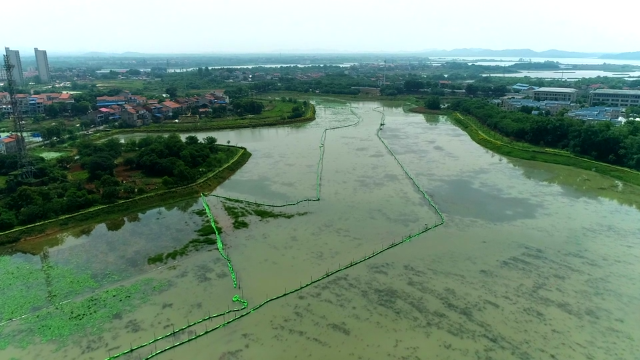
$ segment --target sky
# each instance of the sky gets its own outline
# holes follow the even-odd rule
[[[392,52],[463,48],[559,50],[591,52],[616,52],[640,51],[640,26],[620,15],[615,15],[587,2],[538,0],[532,3],[507,0],[449,0],[445,1],[405,0],[384,1],[380,0],[212,0],[114,0],[104,1],[82,0],[31,0],[27,3],[9,0],[2,7],[2,12],[14,11],[14,16],[3,16],[0,25],[0,45],[19,50],[25,55],[33,55],[34,46],[52,53],[114,52],[177,53],[234,53],[335,51],[340,52]],[[626,14],[638,13],[640,1],[618,1]]]

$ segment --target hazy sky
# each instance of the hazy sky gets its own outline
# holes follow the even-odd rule
[[[98,51],[107,52],[133,51],[155,53],[248,52],[335,50],[340,51],[412,51],[430,49],[448,49],[468,47],[497,49],[528,48],[535,50],[559,49],[573,51],[614,52],[640,51],[640,26],[619,13],[634,14],[640,10],[640,1],[614,1],[605,4],[618,3],[621,8],[575,1],[452,0],[442,1],[412,0],[218,0],[113,0],[105,1],[83,0],[31,0],[27,2],[3,1],[2,12],[15,11],[15,15],[1,16],[0,45],[18,49],[27,56],[32,55],[34,46],[53,53]]]

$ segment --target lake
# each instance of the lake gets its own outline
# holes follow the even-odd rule
[[[592,78],[600,76],[603,77],[617,77],[631,80],[640,77],[640,71],[632,72],[608,72],[596,70],[569,70],[564,72],[560,71],[521,71],[517,73],[497,74],[484,75],[487,76],[493,76],[500,77],[504,76],[509,77],[524,77],[526,76],[534,78],[555,79],[577,80],[583,78]]]
[[[383,254],[296,293],[273,302],[216,331],[153,358],[161,359],[549,359],[635,359],[640,352],[640,233],[640,188],[587,171],[502,157],[480,147],[445,117],[407,113],[397,104],[385,104],[386,124],[381,134],[403,165],[443,212],[447,223]],[[254,154],[245,166],[214,192],[219,195],[279,204],[314,196],[320,138],[324,128],[356,122],[348,106],[363,119],[357,126],[327,132],[320,201],[276,210],[302,216],[258,221],[251,217],[249,229],[234,230],[219,198],[206,198],[223,230],[222,237],[241,286],[234,290],[228,268],[214,246],[162,265],[147,266],[147,257],[185,245],[205,222],[200,199],[194,198],[80,229],[46,240],[47,256],[35,256],[43,244],[26,244],[0,258],[0,322],[44,308],[26,317],[0,325],[0,357],[4,359],[104,359],[208,316],[235,307],[231,297],[241,295],[252,307],[412,234],[440,220],[375,135],[381,116],[374,109],[382,104],[374,102],[347,103],[316,99],[317,120],[308,124],[274,128],[233,130],[196,134],[247,147]],[[236,315],[227,315],[222,319],[208,320],[118,359],[141,359],[158,350],[208,330]]]
[[[548,61],[559,62],[563,64],[574,65],[600,65],[604,64],[627,65],[635,65],[640,66],[640,60],[627,60],[609,59],[587,58],[525,58],[526,61],[531,60],[531,62],[543,62]],[[487,65],[508,66],[520,62],[518,57],[496,57],[484,58],[484,59],[476,57],[461,57],[457,58],[432,58],[432,60],[439,61],[468,61],[471,63],[476,63],[480,65]]]

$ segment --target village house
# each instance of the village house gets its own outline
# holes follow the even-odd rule
[[[114,97],[107,96],[103,96],[101,97],[97,97],[96,100],[96,104],[98,107],[102,107],[114,105],[125,105],[127,102],[124,96],[112,96]]]
[[[3,154],[16,153],[18,148],[17,140],[19,139],[19,135],[15,134],[13,134],[0,138],[0,154]]]
[[[157,103],[147,103],[144,107],[145,110],[150,114],[152,119],[155,118],[161,119],[165,117],[166,117],[169,112],[169,110],[156,102]]]
[[[7,92],[0,92],[0,104],[5,103],[9,103],[10,101],[10,94]]]
[[[171,101],[166,101],[161,104],[165,110],[166,112],[166,116],[170,117],[172,116],[174,112],[183,110],[183,106],[175,102]]]
[[[21,94],[16,94],[16,98],[18,106],[18,110],[24,115],[32,115],[43,114],[46,106],[56,103],[73,103],[72,95],[67,93],[46,93],[44,94],[35,95]],[[9,93],[4,92],[0,92],[0,104],[2,104],[2,112],[8,113],[12,113],[11,101]]]

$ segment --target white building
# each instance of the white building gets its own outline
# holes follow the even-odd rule
[[[624,90],[602,89],[598,89],[590,93],[590,106],[601,103],[607,105],[621,107],[636,106],[636,107],[640,106],[640,90]]]
[[[577,97],[577,90],[570,88],[558,88],[546,87],[542,87],[538,89],[532,90],[534,100],[539,101],[564,101],[575,102]]]
[[[24,77],[20,55],[18,50],[11,50],[7,47],[5,47],[6,54],[8,58],[10,63],[14,66],[12,70],[12,78],[17,86],[24,86]]]
[[[35,53],[37,68],[40,78],[43,83],[50,83],[51,79],[49,65],[46,50],[38,50],[38,48],[35,48]]]

